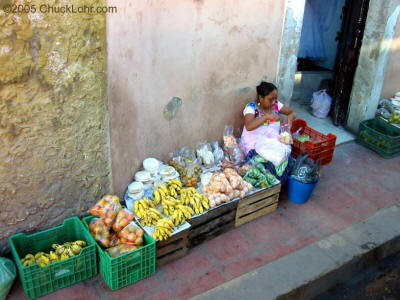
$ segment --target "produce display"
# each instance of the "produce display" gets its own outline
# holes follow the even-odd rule
[[[201,194],[194,187],[183,188],[183,183],[179,180],[173,179],[153,191],[154,201],[147,198],[144,198],[134,203],[134,211],[136,215],[140,220],[141,224],[145,226],[155,226],[153,236],[153,238],[160,240],[168,238],[173,232],[175,227],[184,224],[186,220],[191,218],[193,215],[202,213],[209,208],[208,198]]]
[[[253,185],[255,187],[267,187],[271,186],[275,184],[276,180],[275,176],[271,174],[268,170],[267,171],[262,163],[258,163],[254,166],[245,174],[244,179],[246,181]]]
[[[206,185],[203,189],[204,194],[209,200],[210,207],[214,207],[222,203],[227,202],[235,198],[241,197],[242,198],[251,190],[253,189],[253,186],[247,182],[243,180],[241,176],[232,168],[227,168],[222,172],[217,172],[213,174],[208,185]]]
[[[392,112],[389,119],[389,123],[400,124],[400,112],[398,111],[392,111]]]
[[[116,257],[127,252],[137,249],[143,245],[143,230],[133,222],[134,214],[127,209],[123,208],[119,202],[119,198],[115,196],[106,195],[93,206],[90,211],[94,215],[100,217],[91,219],[89,226],[90,233],[94,238],[107,252],[112,257]]]
[[[30,266],[36,264],[42,267],[46,266],[52,263],[64,260],[70,257],[77,255],[81,252],[82,248],[86,246],[86,242],[82,240],[78,240],[73,242],[67,242],[61,245],[57,244],[53,244],[52,247],[53,249],[49,253],[39,252],[34,255],[32,254],[27,254],[24,258],[20,259],[23,266]]]

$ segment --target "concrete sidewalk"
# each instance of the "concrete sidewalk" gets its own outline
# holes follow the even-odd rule
[[[400,200],[400,157],[389,160],[385,160],[373,152],[354,143],[337,146],[333,162],[324,168],[321,179],[316,188],[310,201],[303,205],[296,205],[288,201],[284,193],[280,198],[280,203],[277,211],[246,224],[190,250],[186,256],[176,261],[157,269],[153,276],[116,291],[111,291],[99,275],[91,279],[57,291],[41,298],[43,299],[186,299],[198,295],[204,299],[218,293],[219,289],[230,286],[230,290],[247,288],[246,278],[252,278],[253,270],[269,269],[271,264],[275,265],[286,259],[286,267],[270,271],[259,280],[250,280],[258,283],[262,299],[268,299],[263,294],[270,290],[275,292],[270,296],[285,295],[291,289],[303,293],[302,287],[306,283],[313,283],[318,274],[325,275],[342,263],[376,248],[392,235],[396,236],[399,226],[388,216],[397,217]],[[18,279],[11,292],[9,299],[25,299],[24,294]],[[360,225],[363,220],[369,224],[370,232]],[[291,255],[297,252],[301,256],[294,261]],[[388,223],[386,227],[380,227],[382,218]],[[359,239],[354,233],[354,227],[359,229]],[[231,285],[239,280],[240,284],[234,289]],[[297,278],[298,274],[306,274],[303,278]],[[309,259],[316,263],[307,264]],[[376,227],[381,231],[372,231]],[[201,294],[209,290],[209,294]],[[216,290],[210,290],[219,286]]]

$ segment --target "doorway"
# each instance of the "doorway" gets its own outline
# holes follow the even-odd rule
[[[298,53],[294,85],[291,105],[298,113],[299,117],[305,119],[313,128],[324,133],[332,133],[336,135],[340,144],[354,139],[354,135],[343,128],[346,124],[348,108],[354,75],[358,62],[358,57],[361,46],[368,8],[368,0],[333,0],[329,1],[319,0],[306,0]],[[314,92],[325,89],[332,99],[332,103],[330,113],[327,118],[323,119],[316,118],[311,112],[310,104]]]

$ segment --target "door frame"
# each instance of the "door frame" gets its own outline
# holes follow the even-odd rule
[[[357,132],[360,122],[366,119],[374,117],[375,113],[381,93],[390,53],[393,36],[400,11],[400,7],[399,0],[386,0],[383,4],[381,0],[370,0],[369,9],[364,31],[363,39],[358,62],[353,82],[353,87],[350,97],[347,118],[345,126],[352,132]],[[305,0],[285,0],[285,15],[280,48],[280,52],[276,80],[282,100],[286,105],[290,105],[292,95],[293,91],[297,66],[297,55],[299,47],[304,14]]]

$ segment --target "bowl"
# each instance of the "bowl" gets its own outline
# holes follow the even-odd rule
[[[395,97],[400,97],[400,91],[399,91],[395,93]]]

